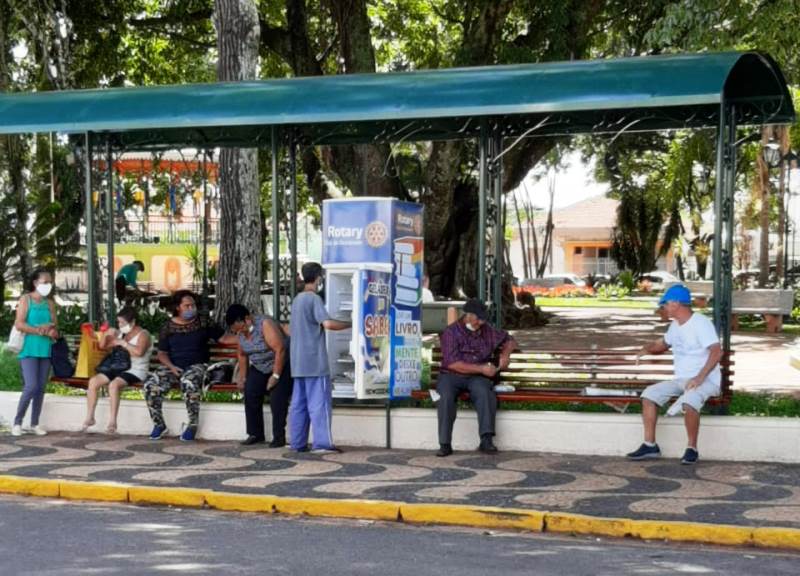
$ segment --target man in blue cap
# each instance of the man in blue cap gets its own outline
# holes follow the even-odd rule
[[[720,374],[719,361],[722,355],[719,339],[713,324],[707,317],[692,311],[690,290],[682,285],[674,285],[665,292],[658,303],[672,322],[664,337],[644,346],[637,356],[660,354],[672,349],[674,365],[674,379],[648,386],[642,394],[642,413],[644,428],[644,443],[635,451],[626,455],[631,460],[641,460],[660,457],[661,453],[656,441],[656,426],[659,407],[663,407],[671,398],[678,396],[677,400],[668,411],[669,416],[682,411],[688,438],[687,447],[681,460],[682,464],[694,464],[698,458],[697,442],[699,430],[699,417],[701,409],[707,399],[720,393]]]

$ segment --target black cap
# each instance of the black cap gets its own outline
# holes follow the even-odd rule
[[[483,302],[478,299],[469,299],[465,304],[463,308],[463,313],[470,313],[475,315],[479,320],[486,321],[488,318],[488,310],[486,306]]]

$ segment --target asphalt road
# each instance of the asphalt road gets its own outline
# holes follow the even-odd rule
[[[800,572],[800,554],[724,548],[632,542],[593,538],[571,538],[473,530],[417,527],[398,524],[332,520],[328,521],[207,511],[140,507],[0,496],[0,575],[206,574],[379,575],[417,576],[428,574],[439,576],[516,575],[558,576],[723,574],[727,576],[796,575]]]

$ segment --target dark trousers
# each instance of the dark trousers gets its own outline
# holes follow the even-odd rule
[[[495,419],[497,407],[497,402],[492,381],[482,376],[476,375],[464,375],[449,373],[439,373],[436,389],[440,396],[437,407],[439,444],[451,444],[453,426],[457,415],[456,400],[462,392],[469,392],[470,398],[477,412],[480,436],[495,434]]]
[[[247,369],[247,374],[245,382],[244,399],[247,435],[256,437],[261,440],[265,439],[263,406],[265,397],[267,395],[266,386],[270,375],[263,373],[251,365]],[[285,441],[285,431],[289,404],[292,392],[292,383],[290,367],[288,361],[284,365],[278,384],[269,392],[272,421],[272,440]]]

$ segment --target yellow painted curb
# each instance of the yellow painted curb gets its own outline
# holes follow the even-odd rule
[[[631,536],[632,525],[630,520],[622,518],[603,518],[567,513],[556,512],[545,514],[545,532],[601,535],[617,537]]]
[[[158,487],[146,486],[130,486],[128,493],[128,498],[131,503],[140,504],[155,504],[182,507],[204,507],[206,500],[206,495],[208,491],[198,489],[186,488]]]
[[[59,482],[60,492],[60,497],[67,499],[119,502],[128,502],[128,486],[106,483],[98,483],[75,481],[67,481],[63,480]]]
[[[228,493],[209,491],[206,495],[206,502],[210,508],[226,511],[274,513],[275,496]]]
[[[249,512],[277,512],[286,514],[378,520],[424,524],[455,525],[482,528],[514,529],[539,532],[566,533],[674,541],[698,542],[723,545],[751,546],[800,550],[800,529],[772,527],[759,528],[712,524],[594,517],[560,512],[549,513],[535,510],[438,504],[414,504],[386,501],[290,498],[267,495],[243,494],[186,488],[170,488],[20,477],[0,474],[0,493],[83,500],[144,503],[190,507],[201,507],[205,504],[219,510]]]
[[[543,530],[545,513],[533,510],[513,509],[494,507],[483,507],[452,505],[428,504],[400,504],[400,511],[402,521],[411,523],[432,524],[445,524],[485,528],[500,528],[517,529],[538,532]]]
[[[760,547],[781,548],[800,549],[800,529],[769,527],[757,528],[753,529],[753,545]]]
[[[397,521],[398,517],[398,512],[400,505],[396,502],[361,500],[318,499],[302,498],[276,497],[274,501],[275,511],[279,513],[298,515],[333,517],[376,520]]]
[[[631,536],[643,539],[661,539],[673,541],[685,541],[700,542],[724,545],[753,545],[752,536],[753,528],[729,525],[708,524],[687,522],[673,522],[642,520],[631,520]]]
[[[39,497],[53,497],[57,498],[59,495],[59,480],[39,479],[4,475],[0,477],[0,493],[36,496]]]

